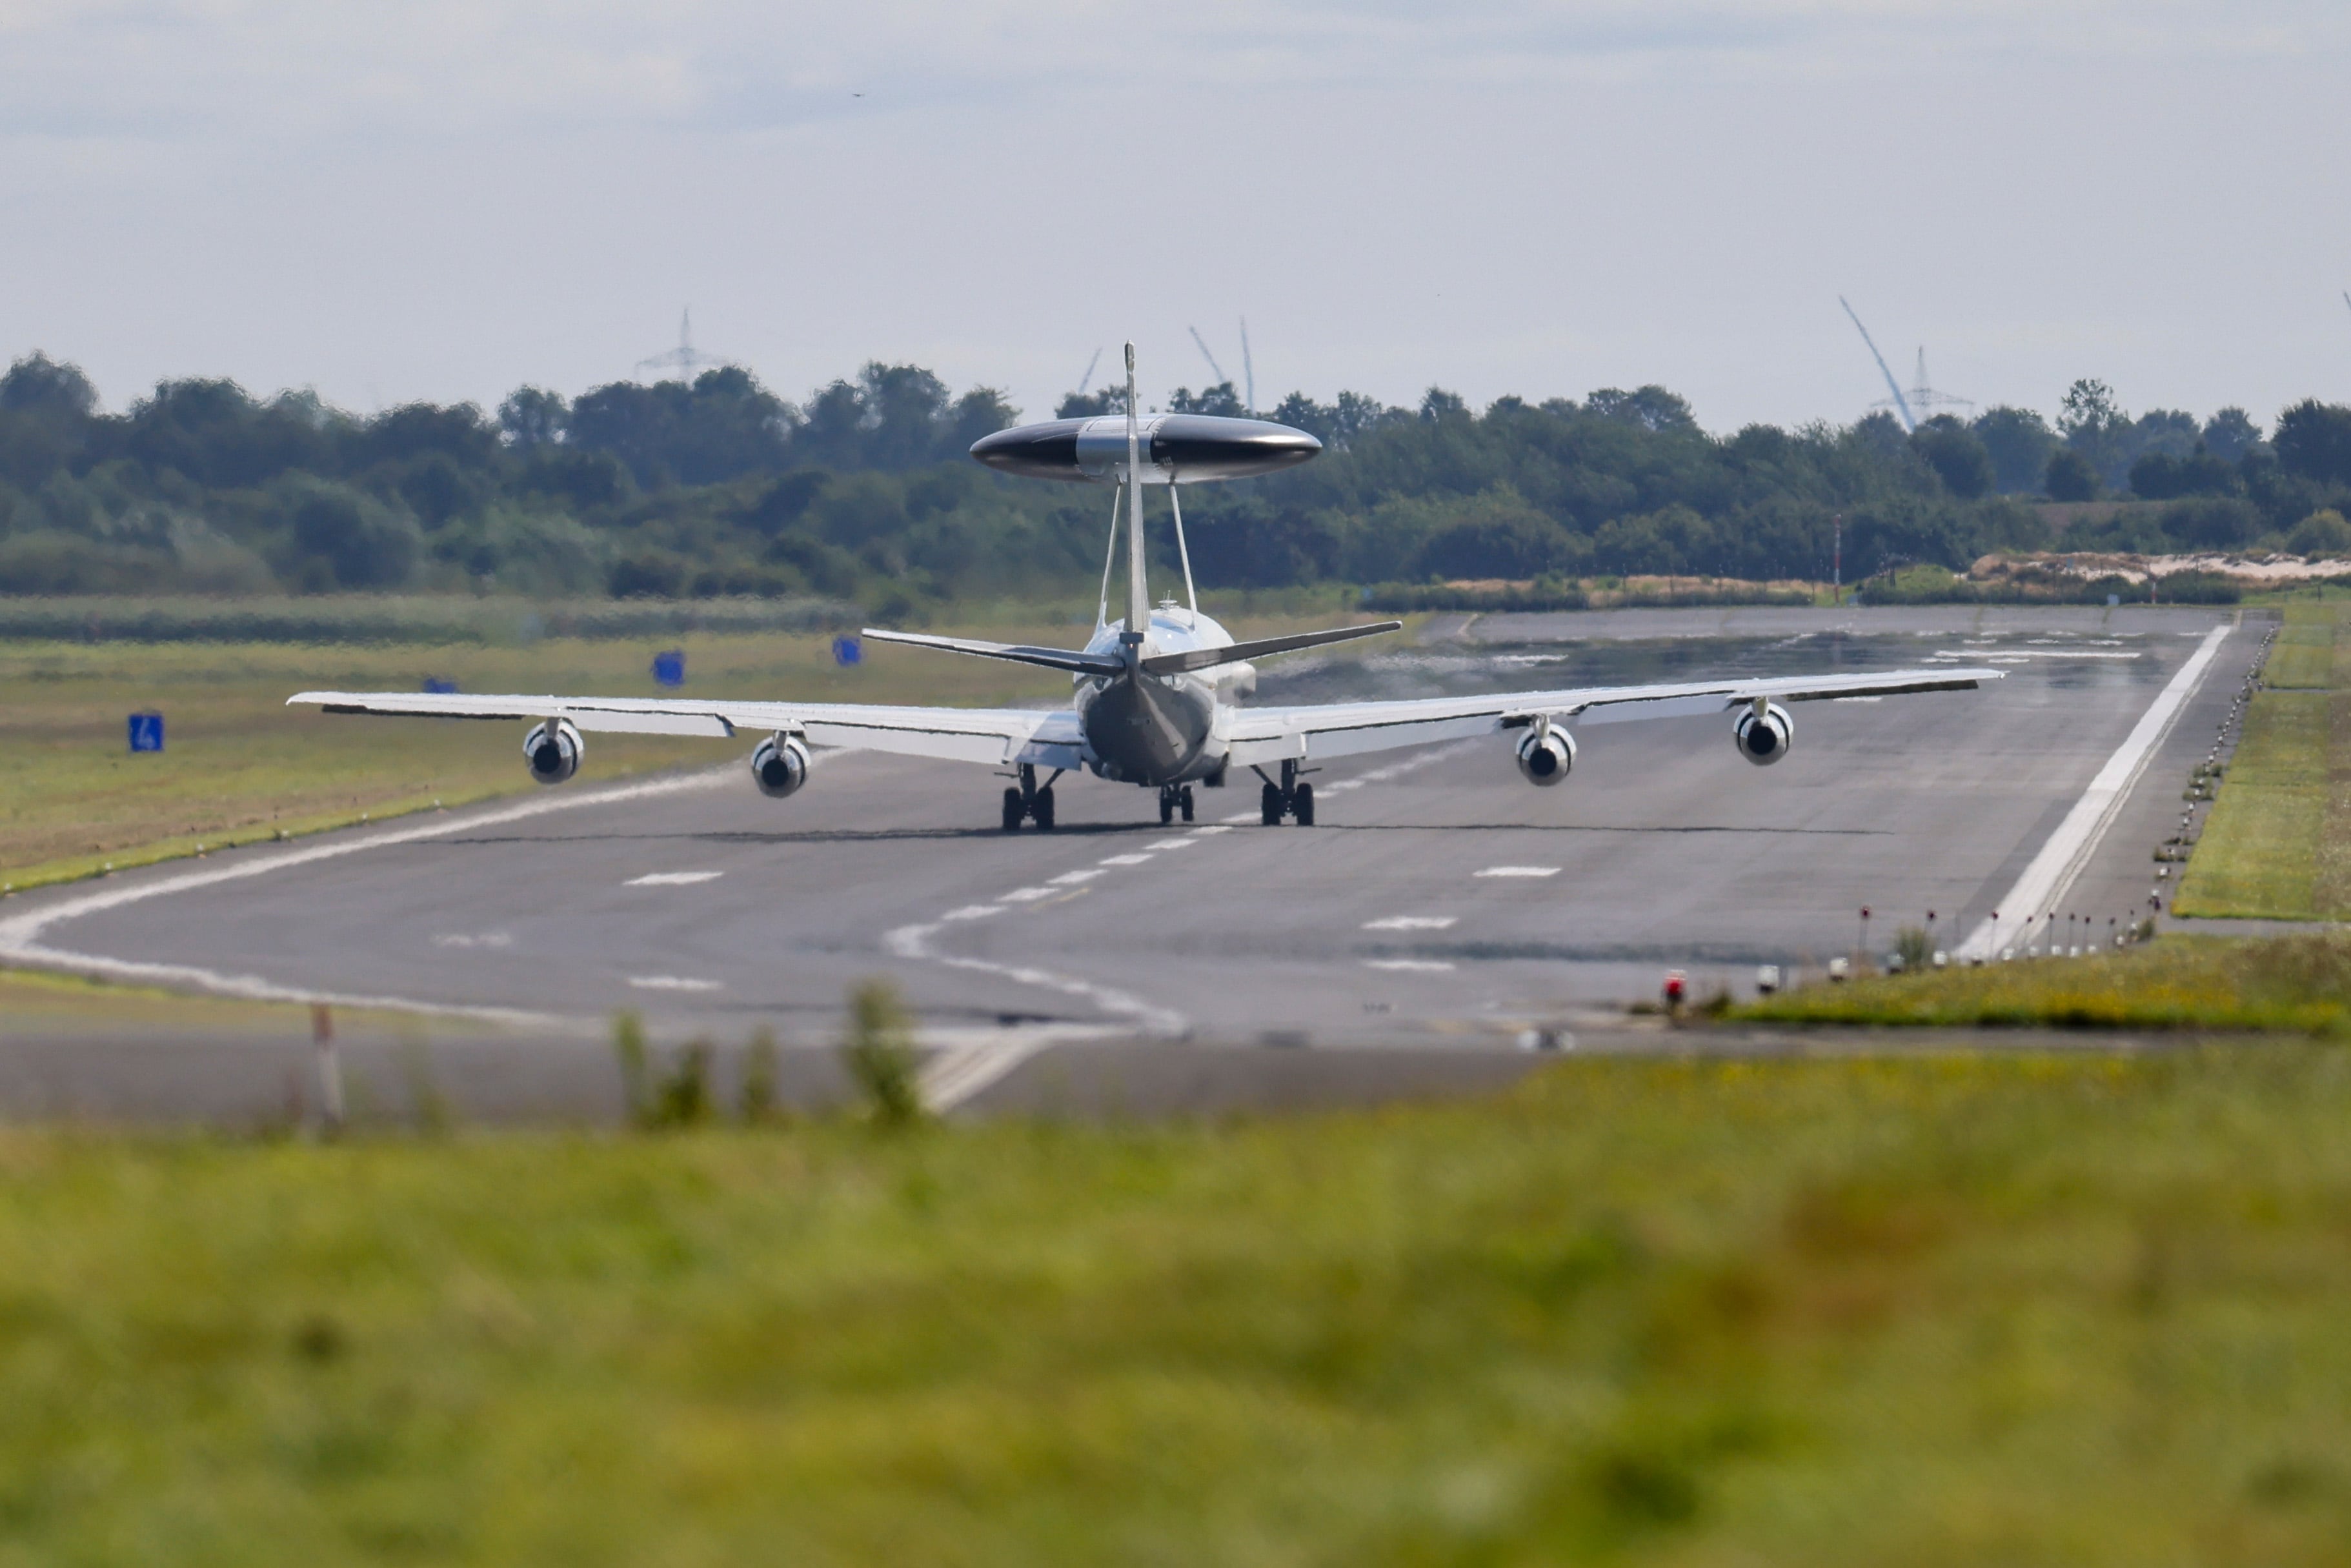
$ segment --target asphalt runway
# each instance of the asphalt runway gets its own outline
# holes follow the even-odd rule
[[[1099,1083],[1103,1045],[1155,1053],[1143,1098],[1184,1099],[1182,1052],[1239,1046],[1265,1083],[1294,1084],[1308,1059],[1400,1086],[1507,1078],[1521,1041],[1600,1040],[1676,967],[1696,989],[1750,990],[1759,964],[1806,968],[1855,947],[1866,904],[1873,947],[1933,912],[1938,943],[1956,948],[2020,882],[2163,693],[2178,709],[2052,904],[2101,937],[2162,894],[2149,851],[2178,824],[2185,777],[2210,747],[2267,627],[2233,611],[2126,608],[1667,611],[1447,620],[1415,645],[1361,659],[1274,662],[1259,691],[1268,702],[1688,677],[1708,673],[1991,663],[2008,677],[1978,692],[1800,706],[1791,756],[1768,769],[1745,763],[1719,716],[1589,727],[1572,779],[1554,789],[1524,784],[1501,737],[1337,762],[1317,776],[1318,826],[1257,826],[1255,787],[1198,791],[1199,821],[1161,828],[1152,792],[1072,776],[1061,781],[1059,831],[1006,835],[994,825],[1000,782],[980,768],[860,754],[825,758],[804,791],[782,802],[758,796],[742,765],[566,807],[560,794],[155,868],[0,902],[0,955],[217,989],[473,1011],[518,1039],[583,1040],[619,1008],[642,1010],[659,1038],[738,1041],[766,1024],[789,1047],[830,1042],[849,986],[877,974],[894,978],[923,1022],[943,1103],[1034,1103],[1053,1082]],[[2205,649],[2192,691],[2173,681]]]

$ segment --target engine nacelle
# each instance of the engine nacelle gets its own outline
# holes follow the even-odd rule
[[[751,756],[750,766],[754,780],[760,791],[770,798],[780,799],[793,794],[806,783],[811,760],[805,746],[797,737],[778,733],[761,742]]]
[[[1793,726],[1792,716],[1777,704],[1767,704],[1760,714],[1750,706],[1740,713],[1734,728],[1734,739],[1740,755],[1756,766],[1768,766],[1782,759],[1792,744]]]
[[[1516,745],[1516,760],[1520,772],[1529,782],[1541,787],[1554,786],[1566,779],[1572,769],[1577,750],[1573,737],[1566,730],[1556,728],[1531,730]]]
[[[584,739],[572,723],[563,718],[539,724],[528,734],[522,748],[532,778],[541,785],[555,785],[574,777],[584,756]]]

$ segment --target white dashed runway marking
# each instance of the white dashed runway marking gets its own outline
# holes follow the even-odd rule
[[[1363,959],[1364,967],[1375,970],[1393,972],[1438,973],[1454,971],[1457,966],[1450,961],[1409,959]]]
[[[637,989],[684,992],[708,992],[725,989],[723,982],[711,979],[662,975],[628,977],[628,985]]]
[[[717,880],[725,874],[722,871],[692,871],[684,872],[653,873],[630,879],[622,884],[630,887],[690,885]]]
[[[1553,866],[1503,865],[1486,868],[1474,873],[1477,878],[1545,878],[1557,874],[1562,868]]]
[[[1457,924],[1457,916],[1430,916],[1397,915],[1380,918],[1364,923],[1362,928],[1367,930],[1396,931],[1410,930],[1446,930]]]

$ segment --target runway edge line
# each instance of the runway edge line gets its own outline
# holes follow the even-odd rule
[[[2214,627],[2151,705],[1996,907],[2034,916],[2058,904],[2087,865],[2147,765],[2217,657],[2220,645],[2235,629],[2233,624]],[[1959,959],[1991,958],[2000,936],[1997,919],[1988,918],[1979,923],[1956,950]]]

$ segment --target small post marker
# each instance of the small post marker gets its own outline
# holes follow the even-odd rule
[[[330,1007],[319,1002],[311,1007],[312,1031],[319,1083],[324,1127],[329,1136],[340,1134],[345,1117],[343,1088]]]

